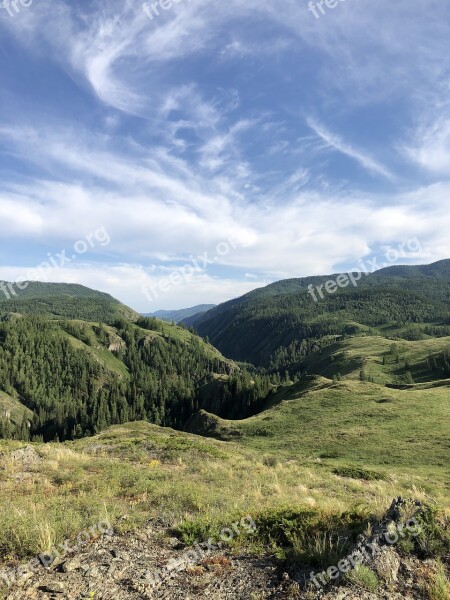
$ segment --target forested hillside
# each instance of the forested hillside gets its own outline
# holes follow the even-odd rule
[[[448,261],[425,267],[394,267],[362,280],[359,286],[340,290],[315,303],[306,289],[312,279],[282,281],[215,308],[200,319],[198,327],[201,337],[184,327],[140,316],[110,296],[81,286],[50,284],[30,284],[25,295],[0,302],[0,436],[49,440],[77,438],[98,432],[110,425],[139,420],[181,429],[201,408],[227,419],[241,419],[257,414],[273,392],[310,374],[322,375],[330,379],[355,378],[384,385],[406,385],[444,380],[449,377],[450,293]],[[237,364],[224,356],[244,362]]]
[[[83,319],[108,323],[113,322],[117,319],[122,317],[134,320],[138,318],[138,314],[108,294],[101,292],[76,284],[32,282],[26,282],[24,289],[19,289],[16,285],[5,282],[0,282],[0,316],[14,312],[24,314],[40,315],[54,317],[62,317],[70,319]]]
[[[44,317],[9,315],[0,324],[0,389],[14,405],[15,420],[10,418],[10,410],[0,411],[0,436],[45,439],[70,439],[98,432],[109,425],[144,419],[156,424],[181,428],[195,410],[212,407],[200,390],[206,385],[212,385],[220,375],[225,381],[224,391],[219,396],[218,413],[222,415],[221,406],[233,402],[237,416],[249,416],[259,400],[251,390],[267,395],[271,388],[270,379],[254,375],[252,380],[232,362],[227,360],[211,346],[185,329],[160,322],[155,319],[140,319],[137,324],[124,320],[118,321],[112,326],[81,321],[53,320]]]
[[[378,331],[390,328],[397,330],[392,334],[401,337],[406,330],[416,327],[416,335],[448,335],[450,322],[450,261],[441,261],[432,265],[411,267],[390,267],[361,278],[356,287],[351,285],[332,294],[323,293],[322,299],[316,291],[317,303],[308,291],[308,285],[317,286],[336,279],[336,275],[281,281],[221,305],[198,318],[193,324],[201,336],[207,336],[220,351],[236,360],[248,361],[261,366],[285,367],[286,363],[298,361],[314,351],[330,343],[330,336],[338,337],[354,335],[368,327]],[[279,359],[290,354],[289,361]]]

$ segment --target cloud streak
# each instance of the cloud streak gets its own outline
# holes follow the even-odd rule
[[[380,163],[364,152],[355,148],[351,145],[347,143],[339,136],[331,133],[321,124],[312,118],[308,118],[307,122],[310,128],[315,132],[318,137],[324,141],[327,146],[357,162],[358,164],[371,173],[385,177],[391,181],[395,181],[395,176],[384,166]]]

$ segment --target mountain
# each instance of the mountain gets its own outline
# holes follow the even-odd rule
[[[450,259],[429,265],[419,266],[391,266],[368,275],[361,275],[360,281],[347,281],[347,286],[341,288],[335,283],[341,275],[318,276],[280,281],[223,304],[194,319],[193,325],[202,337],[208,337],[219,350],[233,359],[267,367],[283,368],[305,356],[311,351],[329,343],[330,337],[354,335],[368,327],[381,332],[391,327],[391,335],[433,335],[432,326],[448,335],[450,323]],[[332,293],[326,293],[327,282],[331,282]],[[428,333],[424,331],[425,323],[429,326]],[[409,330],[415,328],[415,333]]]
[[[89,321],[10,313],[0,318],[0,437],[13,435],[23,439],[72,439],[100,431],[110,425],[145,419],[160,425],[181,428],[194,412],[202,408],[216,411],[218,415],[244,417],[258,411],[262,402],[273,389],[269,376],[248,373],[223,356],[212,346],[185,328],[150,318],[140,318],[135,322],[120,318],[114,325]],[[78,303],[83,313],[87,295],[82,298],[61,298],[62,307],[66,301],[70,308]]]
[[[54,318],[80,319],[99,322],[112,323],[121,318],[135,320],[139,317],[137,313],[108,294],[76,284],[59,283],[27,282],[20,283],[20,289],[18,284],[0,281],[0,316],[10,313],[16,313],[32,315],[39,315]]]
[[[160,310],[153,313],[147,313],[143,316],[150,317],[154,317],[164,321],[177,323],[184,322],[193,317],[201,315],[215,307],[217,305],[211,304],[202,304],[190,308],[175,310]]]
[[[367,535],[368,563],[354,572],[352,581],[344,578],[328,598],[359,597],[365,588],[392,597],[392,569],[397,573],[398,597],[407,588],[420,598],[426,584],[439,592],[426,595],[431,599],[448,597],[438,571],[448,555],[448,400],[450,385],[450,324],[448,320],[448,283],[444,264],[425,270],[402,269],[370,279],[370,285],[324,298],[319,312],[302,282],[289,280],[230,303],[238,312],[236,338],[246,349],[249,335],[275,345],[290,332],[298,338],[288,347],[279,346],[266,369],[235,363],[185,327],[153,318],[119,318],[107,324],[86,318],[97,300],[114,312],[121,303],[82,287],[66,295],[62,287],[19,302],[42,301],[41,314],[5,313],[0,318],[0,562],[1,598],[17,600],[44,590],[70,598],[85,597],[86,583],[80,572],[88,565],[93,587],[116,598],[154,597],[156,585],[171,597],[213,598],[256,598],[270,590],[272,598],[298,598],[300,588],[307,598],[324,598],[309,579],[311,572],[325,571],[351,555]],[[393,522],[404,537],[393,548],[380,547],[380,563],[371,561],[382,530],[392,532]],[[80,530],[92,538],[78,543],[76,557],[58,553],[52,565],[49,552],[81,537]],[[22,565],[33,556],[44,557],[46,567],[24,573]],[[420,526],[420,538],[405,533],[413,517]],[[54,307],[65,313],[80,312],[80,320],[55,316]],[[225,544],[236,534],[240,556]],[[310,337],[302,337],[297,322],[309,329]],[[173,577],[173,564],[185,566]],[[411,579],[413,572],[423,574],[424,580]]]

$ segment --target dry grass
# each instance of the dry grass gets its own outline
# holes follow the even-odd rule
[[[173,526],[188,522],[222,523],[241,516],[282,507],[314,507],[326,516],[349,510],[359,504],[373,515],[381,516],[396,495],[421,497],[420,490],[411,488],[410,479],[399,473],[385,480],[359,482],[338,477],[314,460],[268,461],[266,456],[247,448],[160,428],[142,422],[110,428],[94,438],[60,445],[52,444],[36,447],[43,460],[29,467],[30,477],[16,479],[25,468],[13,463],[8,457],[9,452],[20,444],[12,442],[0,444],[5,454],[0,460],[0,510],[2,514],[2,527],[0,531],[0,555],[2,559],[22,558],[47,550],[54,544],[76,537],[78,533],[108,516],[122,529],[132,529],[151,517],[158,516]]]

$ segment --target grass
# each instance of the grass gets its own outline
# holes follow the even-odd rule
[[[442,387],[420,390],[396,390],[358,381],[345,381],[334,383],[321,377],[313,379],[307,388],[303,382],[282,390],[272,398],[272,406],[257,416],[241,421],[228,421],[211,416],[225,440],[237,436],[243,446],[285,461],[292,460],[313,462],[317,471],[322,473],[350,467],[375,472],[394,484],[407,481],[410,486],[422,489],[427,494],[448,505],[445,488],[449,481],[447,465],[449,452],[448,427],[449,417],[448,388]],[[346,486],[362,488],[358,481],[349,482]],[[388,394],[391,402],[379,402]],[[227,437],[227,427],[234,433]]]
[[[83,335],[85,339],[83,340],[76,337],[70,333],[63,330],[63,333],[74,347],[81,349],[89,354],[108,370],[115,373],[120,377],[124,379],[129,379],[129,373],[127,368],[124,363],[105,347],[101,343],[93,328],[97,326],[97,323],[89,323],[77,320],[69,321],[69,322],[82,327]],[[103,325],[103,327],[108,333],[112,340],[116,339],[120,340],[116,329],[110,326]]]
[[[429,600],[448,600],[450,597],[450,581],[443,563],[439,562],[435,571],[430,576],[427,584],[425,590],[427,593]]]
[[[248,514],[261,521],[261,528],[279,510],[287,510],[290,515],[304,515],[311,509],[313,521],[330,523],[330,529],[321,529],[320,533],[331,532],[332,524],[359,504],[358,519],[363,520],[367,514],[381,516],[395,495],[426,497],[404,477],[364,482],[364,490],[359,482],[339,478],[313,460],[280,460],[275,464],[267,464],[267,456],[248,448],[161,428],[143,422],[114,427],[94,437],[62,444],[34,445],[43,460],[26,469],[28,476],[23,478],[24,468],[8,459],[11,450],[24,445],[17,442],[0,442],[0,449],[4,454],[0,459],[0,509],[2,513],[2,527],[0,531],[0,556],[2,560],[18,560],[47,550],[51,545],[76,536],[82,530],[107,516],[123,530],[134,529],[152,516],[163,518],[173,528],[198,528],[198,536]],[[290,533],[301,540],[300,530],[293,528]]]
[[[32,419],[33,413],[16,399],[4,392],[0,390],[0,419],[7,414],[11,415],[10,416],[10,420],[15,424],[20,425],[22,421],[24,414],[28,419]]]
[[[357,567],[345,575],[346,580],[354,586],[360,589],[370,592],[375,593],[379,587],[380,583],[378,578],[375,572],[368,567],[364,565],[357,565]]]
[[[438,375],[430,371],[427,362],[428,357],[441,354],[445,349],[450,350],[450,337],[432,338],[417,341],[395,340],[376,335],[365,335],[350,338],[325,348],[322,352],[316,352],[306,359],[304,365],[310,374],[316,374],[331,379],[339,373],[343,379],[358,380],[362,369],[377,383],[382,385],[394,383],[404,375],[406,371],[411,371],[414,381],[420,383],[438,379]],[[396,348],[396,354],[391,354],[391,348],[394,343]],[[404,366],[408,360],[408,367]],[[397,354],[399,358],[397,363]]]

